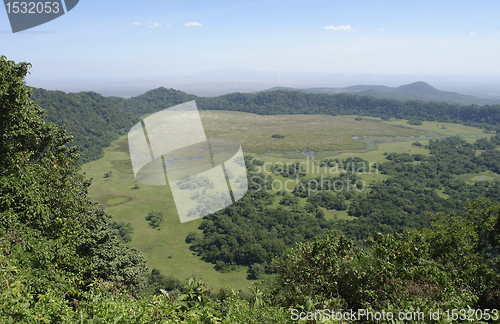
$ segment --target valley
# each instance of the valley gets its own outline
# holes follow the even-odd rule
[[[320,175],[322,171],[314,168],[312,164],[326,158],[346,159],[354,156],[380,164],[386,161],[386,154],[391,152],[429,155],[429,151],[422,146],[418,147],[411,144],[417,141],[426,146],[429,140],[457,136],[472,142],[482,137],[489,138],[493,134],[485,134],[482,129],[458,124],[433,122],[424,122],[421,126],[409,125],[406,120],[382,120],[375,118],[364,117],[360,120],[355,120],[356,116],[288,115],[263,116],[240,112],[214,111],[201,111],[200,114],[208,137],[234,138],[241,142],[245,155],[249,155],[264,162],[279,163],[303,162],[311,165],[310,171],[303,179],[311,179]],[[163,275],[175,277],[182,280],[192,276],[201,278],[214,288],[226,285],[245,291],[252,281],[247,280],[247,267],[241,266],[235,270],[223,273],[215,270],[213,264],[202,261],[189,247],[185,240],[189,232],[202,233],[198,228],[203,219],[195,220],[180,224],[169,186],[149,186],[136,183],[129,160],[127,139],[125,135],[112,142],[111,146],[104,149],[104,157],[83,165],[82,169],[86,176],[93,178],[90,193],[92,198],[105,205],[108,212],[113,215],[115,221],[131,223],[133,227],[132,240],[127,245],[139,249],[147,259],[149,269],[159,269]],[[150,227],[144,217],[151,211],[162,211],[165,218],[159,229]],[[349,221],[355,218],[348,215],[346,210],[329,210],[320,206],[327,220],[342,219]],[[368,185],[388,179],[387,174],[373,172],[359,175],[370,189]],[[272,178],[276,181],[283,182],[289,179],[273,173]],[[314,159],[305,155],[302,150],[314,150]],[[275,196],[272,207],[279,207],[280,197]],[[307,198],[299,198],[299,205],[305,206]],[[285,138],[272,138],[273,134],[281,134]],[[271,167],[264,171],[271,173]]]

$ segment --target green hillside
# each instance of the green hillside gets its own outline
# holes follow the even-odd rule
[[[83,161],[87,161],[95,159],[102,156],[102,148],[110,145],[111,141],[124,134],[130,129],[136,117],[134,113],[127,111],[126,100],[120,98],[104,97],[99,94],[93,92],[65,93],[61,91],[49,91],[42,89],[33,88],[32,99],[41,107],[47,111],[47,120],[66,127],[72,133],[84,156]]]

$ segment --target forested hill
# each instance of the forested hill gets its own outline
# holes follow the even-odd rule
[[[60,125],[65,125],[68,130],[74,137],[74,142],[79,146],[81,151],[84,155],[82,161],[87,162],[101,157],[103,148],[109,146],[111,142],[119,136],[127,133],[132,126],[139,121],[141,115],[157,111],[185,102],[200,98],[172,89],[159,88],[132,99],[126,99],[115,97],[106,97],[94,92],[67,93],[60,91],[49,91],[38,88],[33,88],[32,99],[41,107],[47,111],[47,120]]]
[[[420,81],[404,85],[397,87],[390,87],[382,85],[356,85],[343,88],[321,87],[323,88],[309,88],[303,89],[284,87],[276,87],[263,91],[289,90],[287,91],[300,91],[305,93],[328,94],[352,94],[360,96],[371,96],[380,99],[392,99],[404,101],[419,100],[426,102],[446,102],[451,104],[464,105],[479,104],[477,105],[499,104],[500,100],[496,99],[489,99],[466,95],[454,92],[441,91],[424,82]]]
[[[83,160],[85,162],[99,158],[101,156],[103,148],[109,146],[112,140],[125,133],[132,126],[136,116],[126,108],[127,101],[120,98],[108,98],[93,92],[67,93],[60,91],[49,91],[42,89],[33,88],[32,99],[41,107],[47,111],[47,120],[55,123],[59,125],[64,125],[74,137],[74,142],[80,147],[81,151],[84,155]]]
[[[441,102],[401,101],[348,94],[319,94],[280,90],[254,94],[234,93],[212,98],[199,97],[176,90],[162,87],[129,99],[106,97],[93,92],[68,93],[33,88],[32,99],[48,112],[48,120],[60,125],[64,124],[75,137],[75,143],[80,146],[84,155],[83,162],[101,157],[103,147],[109,146],[110,142],[128,131],[132,125],[136,123],[141,115],[153,113],[190,100],[196,100],[199,110],[217,110],[238,111],[269,115],[282,114],[305,114],[356,115],[377,117],[411,119],[460,123],[481,126],[494,131],[500,131],[500,105],[480,106],[476,105],[462,106]]]

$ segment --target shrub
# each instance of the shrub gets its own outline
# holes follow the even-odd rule
[[[145,218],[153,228],[158,228],[159,230],[160,225],[163,221],[164,218],[163,213],[164,212],[158,211],[152,211],[148,213],[148,214]]]
[[[249,267],[247,271],[247,279],[252,280],[261,279],[264,273],[265,268],[264,267],[263,265],[258,263],[255,263],[250,266]]]
[[[133,228],[131,223],[119,222],[113,222],[110,224],[111,228],[118,230],[119,237],[126,243],[131,241],[132,239],[131,235],[133,232]]]
[[[185,240],[186,243],[190,244],[195,241],[199,240],[201,237],[202,236],[198,233],[196,232],[189,232]]]
[[[421,125],[424,123],[420,120],[416,119],[411,119],[407,121],[408,124],[413,125]]]

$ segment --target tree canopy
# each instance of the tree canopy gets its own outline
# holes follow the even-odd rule
[[[123,284],[132,291],[140,289],[143,273],[147,269],[144,257],[136,250],[122,244],[115,230],[110,227],[110,216],[103,207],[88,197],[89,180],[80,175],[78,147],[70,145],[72,137],[64,128],[44,121],[45,111],[33,102],[30,89],[25,86],[24,79],[30,67],[26,62],[17,64],[1,56],[0,64],[0,234],[3,253],[19,266],[25,269],[26,282],[34,293],[44,293],[52,289],[70,298],[97,279]]]

